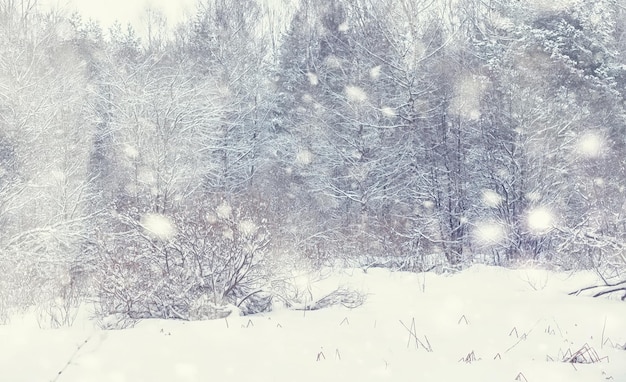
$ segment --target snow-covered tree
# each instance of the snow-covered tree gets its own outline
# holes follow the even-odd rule
[[[52,303],[58,298],[70,299],[75,276],[75,262],[86,239],[91,213],[87,207],[92,195],[89,189],[91,179],[88,168],[92,131],[88,118],[89,112],[84,101],[89,100],[87,66],[72,43],[72,28],[65,18],[54,12],[46,14],[37,13],[33,3],[4,2],[1,13],[0,74],[2,84],[0,90],[0,139],[3,149],[1,165],[2,182],[0,186],[2,197],[0,215],[3,221],[0,243],[3,252],[2,267],[6,271],[2,286],[14,304],[27,305],[35,302],[43,304]]]

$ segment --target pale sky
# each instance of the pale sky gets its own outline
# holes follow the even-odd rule
[[[196,0],[42,0],[41,2],[44,6],[49,5],[56,6],[70,13],[75,9],[82,15],[84,20],[91,18],[99,21],[105,32],[111,24],[117,19],[124,25],[130,22],[139,30],[142,26],[142,20],[148,7],[152,7],[160,10],[166,15],[168,22],[168,26],[172,27],[189,16],[195,14],[195,8]]]
[[[198,0],[38,0],[38,4],[43,8],[52,6],[61,9],[68,14],[77,11],[81,14],[84,20],[93,19],[98,21],[106,34],[110,26],[117,20],[124,26],[131,23],[140,37],[145,38],[147,27],[145,21],[147,9],[151,7],[163,13],[167,19],[167,25],[170,31],[181,22],[190,19],[195,13]],[[299,0],[260,0],[264,5],[274,9],[274,16],[268,22],[283,24],[289,11]]]

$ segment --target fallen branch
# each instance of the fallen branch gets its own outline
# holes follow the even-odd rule
[[[81,344],[78,345],[74,352],[70,357],[66,363],[58,373],[54,379],[52,379],[52,382],[56,382],[59,378],[65,371],[73,361],[76,357],[77,355],[80,351],[83,346],[89,341],[91,337],[86,338]]]
[[[615,283],[607,283],[604,285],[596,285],[585,287],[569,293],[569,295],[580,295],[582,292],[594,289],[601,288],[611,288],[596,293],[591,296],[594,297],[598,297],[612,293],[623,291],[625,292],[621,299],[622,301],[626,300],[626,280]]]
[[[626,299],[626,286],[607,290],[594,294],[593,297],[599,297],[608,294],[616,292],[623,291],[625,292],[623,296],[619,299],[622,301],[625,301]]]
[[[618,283],[612,284],[608,283],[604,285],[595,285],[582,288],[579,289],[575,291],[568,293],[568,295],[579,295],[581,292],[597,288],[617,286],[617,285],[626,284],[626,280]]]

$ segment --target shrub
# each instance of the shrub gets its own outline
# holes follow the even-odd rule
[[[269,236],[265,229],[246,217],[242,212],[221,206],[215,210],[194,206],[194,213],[180,211],[174,215],[160,218],[166,224],[172,224],[171,235],[154,234],[156,230],[141,223],[141,219],[122,218],[129,230],[123,235],[110,234],[99,248],[100,261],[98,282],[99,298],[98,316],[119,315],[133,319],[151,318],[202,319],[221,317],[224,313],[222,307],[229,304],[242,308],[245,314],[259,309],[257,295],[265,282],[267,269],[265,261]],[[258,304],[251,308],[253,302]]]

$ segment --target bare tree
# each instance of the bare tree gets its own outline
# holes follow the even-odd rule
[[[86,68],[66,35],[60,32],[66,27],[63,17],[55,13],[44,15],[36,13],[32,3],[3,2],[2,14],[4,27],[0,31],[4,35],[0,63],[0,74],[4,84],[0,98],[2,134],[1,140],[6,151],[3,155],[2,207],[0,214],[5,222],[0,243],[6,256],[2,259],[7,272],[6,289],[14,292],[14,303],[24,306],[35,302],[44,304],[53,302],[59,297],[70,299],[74,282],[73,269],[86,235],[90,213],[86,207],[91,197],[89,190],[88,160],[92,134],[88,120],[88,113],[82,102],[88,98]],[[36,284],[44,293],[32,293]]]

